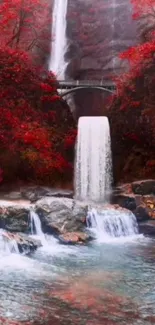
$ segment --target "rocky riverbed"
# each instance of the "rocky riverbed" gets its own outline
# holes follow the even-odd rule
[[[3,235],[6,241],[16,240],[19,251],[29,253],[41,246],[41,242],[29,236],[31,234],[30,219],[30,212],[32,211],[36,212],[40,219],[43,232],[52,235],[58,239],[61,244],[85,244],[93,239],[92,234],[89,233],[87,229],[86,219],[89,208],[87,204],[80,202],[74,200],[72,191],[56,190],[44,187],[32,187],[28,187],[12,190],[9,192],[3,190],[0,194],[0,228],[5,230]],[[126,209],[132,211],[136,216],[139,226],[140,233],[151,236],[155,236],[155,180],[145,180],[121,185],[114,189],[112,197],[112,204],[104,205],[100,205],[100,209],[107,208],[126,212]]]

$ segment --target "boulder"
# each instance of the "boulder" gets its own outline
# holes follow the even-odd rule
[[[43,231],[50,234],[58,235],[66,232],[73,231],[84,231],[86,224],[86,219],[88,208],[84,203],[76,202],[72,199],[62,198],[48,197],[44,197],[36,202],[36,204],[23,204],[19,202],[4,201],[0,200],[0,227],[10,232],[16,232],[29,233],[30,229],[30,224],[29,219],[30,209],[33,207],[38,214],[41,220],[42,224]]]
[[[29,231],[29,212],[30,206],[22,204],[18,204],[11,202],[4,201],[0,201],[0,228],[2,228],[8,231],[13,232],[24,232],[24,233]]]
[[[141,204],[137,206],[134,212],[137,218],[138,222],[145,221],[151,219],[155,219],[155,196],[142,196],[141,199]]]
[[[134,213],[136,217],[138,222],[142,222],[147,220],[149,219],[149,215],[147,210],[145,206],[144,205],[140,205],[135,209]]]
[[[112,196],[112,204],[118,204],[122,207],[132,211],[134,212],[135,210],[141,203],[142,196],[140,195],[136,195],[132,190],[132,183],[126,183],[128,184],[123,184],[115,188],[114,188]]]
[[[90,235],[86,233],[80,232],[66,232],[66,233],[59,236],[58,238],[61,244],[74,245],[83,245],[93,240],[94,238]]]
[[[125,193],[123,194],[114,194],[112,198],[112,203],[114,204],[118,204],[122,207],[127,209],[133,211],[136,209],[137,205],[136,199],[135,195],[131,194],[127,194]]]
[[[150,180],[146,180],[138,181],[132,183],[132,189],[134,194],[146,195],[153,194],[155,195],[155,180],[151,179]]]
[[[41,220],[42,224],[43,231],[54,235],[60,235],[60,234],[72,231],[84,231],[86,224],[86,218],[88,210],[88,206],[82,203],[75,201],[71,199],[63,199],[51,197],[46,197],[36,202],[35,206],[35,210],[38,214]]]
[[[31,253],[34,251],[38,248],[42,246],[41,242],[40,241],[28,236],[24,234],[18,233],[13,233],[15,234],[6,231],[2,231],[1,234],[3,238],[4,241],[9,244],[10,248],[11,251],[12,249],[12,252],[17,252],[17,248],[21,254],[25,254],[26,255]]]
[[[134,182],[130,184],[125,184],[118,187],[114,190],[112,198],[112,203],[114,204],[118,204],[122,207],[130,210],[134,213],[136,217],[138,222],[146,221],[150,219],[155,219],[155,197],[154,193],[155,189],[155,180],[142,180],[144,181],[140,181]]]

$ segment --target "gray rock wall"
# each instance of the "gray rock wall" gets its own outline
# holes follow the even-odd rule
[[[136,43],[136,27],[135,23],[132,19],[132,8],[129,0],[69,0],[68,5],[68,24],[67,28],[68,44],[68,51],[66,54],[66,58],[69,62],[66,74],[68,78],[83,80],[91,79],[95,80],[104,80],[111,79],[112,75],[117,75],[126,68],[124,63],[119,58],[119,53]],[[90,92],[86,91],[83,91],[80,96],[75,96],[75,100],[78,112],[77,115],[90,115],[90,109],[94,115],[101,113],[105,100],[105,96],[97,91]]]

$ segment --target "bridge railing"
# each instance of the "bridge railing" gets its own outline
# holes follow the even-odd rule
[[[57,80],[58,84],[61,86],[87,86],[85,85],[90,86],[101,86],[105,87],[103,86],[115,87],[115,86],[114,82],[110,81],[100,80]]]

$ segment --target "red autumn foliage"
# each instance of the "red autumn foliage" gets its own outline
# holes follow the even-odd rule
[[[50,40],[50,33],[47,27],[50,22],[50,10],[49,1],[45,0],[44,1],[38,0],[3,0],[0,5],[0,46],[9,46],[13,48],[20,49],[27,51],[33,51],[37,49],[46,51],[45,44],[45,40]]]
[[[117,94],[111,99],[110,110],[110,116],[112,127],[112,136],[115,135],[114,146],[119,145],[121,151],[124,152],[124,164],[126,172],[134,174],[134,178],[153,177],[155,174],[155,169],[153,165],[148,165],[148,162],[154,158],[155,144],[155,131],[154,127],[155,123],[155,116],[154,112],[155,106],[155,95],[154,91],[155,83],[155,41],[154,37],[155,27],[155,0],[131,0],[133,7],[133,18],[138,20],[138,23],[140,27],[141,42],[135,46],[130,48],[120,55],[121,59],[127,60],[129,68],[127,72],[122,75],[116,80],[117,90]],[[136,160],[139,167],[138,173],[132,162]],[[126,156],[129,155],[130,164],[126,160]],[[122,165],[119,169],[123,170]],[[148,171],[148,166],[151,168]]]
[[[67,137],[72,137],[74,123],[71,114],[67,105],[60,97],[57,92],[57,86],[55,78],[53,74],[43,70],[39,65],[48,54],[51,41],[51,3],[47,0],[4,0],[0,2],[0,110],[1,114],[0,127],[0,181],[8,181],[21,179],[53,183],[59,181],[60,178],[71,176],[73,149],[66,150],[66,142]]]
[[[155,1],[153,0],[131,0],[131,1],[133,8],[133,18],[134,20],[138,20],[138,29],[140,33],[141,40],[144,42],[154,39],[155,33]]]
[[[11,177],[15,177],[19,178],[49,181],[56,181],[57,177],[67,174],[71,167],[65,152],[65,142],[64,138],[73,135],[69,128],[73,128],[73,122],[71,117],[69,117],[70,126],[67,125],[67,119],[70,114],[66,104],[61,101],[56,91],[55,78],[52,74],[48,74],[43,82],[42,72],[32,65],[31,61],[25,52],[4,47],[6,48],[0,48],[0,108],[1,112],[0,127],[0,156],[1,166],[3,173],[1,171],[1,180],[3,174],[6,181]]]
[[[70,131],[66,136],[64,142],[65,148],[68,149],[73,148],[73,147],[75,144],[77,134],[77,130],[75,129],[71,129]]]

